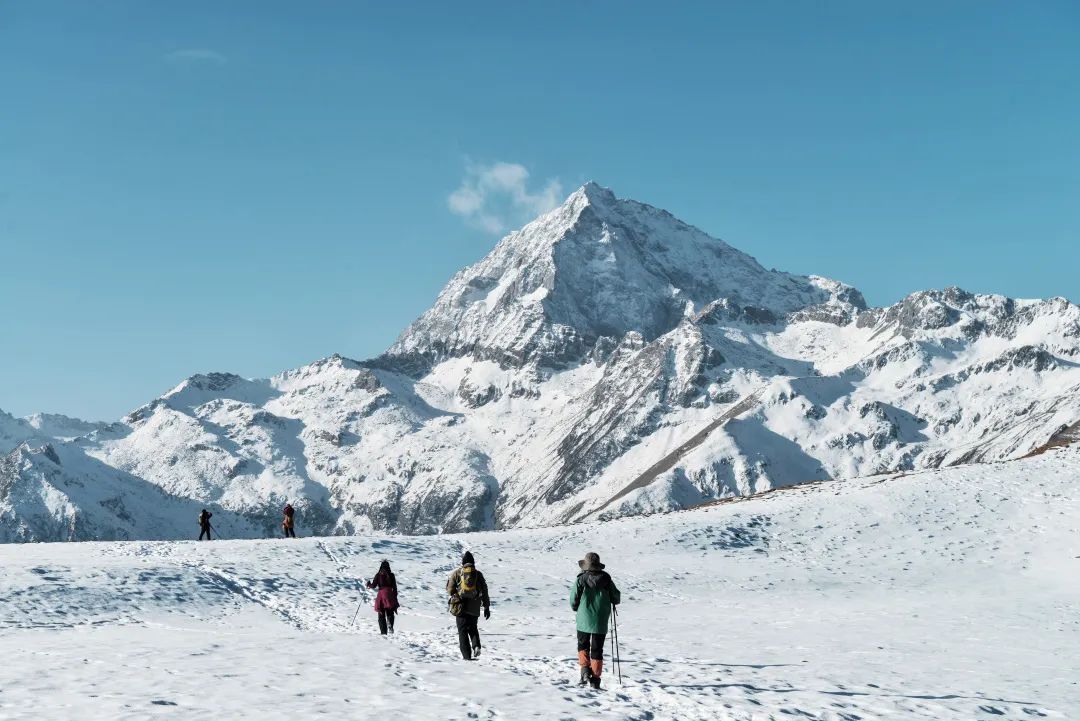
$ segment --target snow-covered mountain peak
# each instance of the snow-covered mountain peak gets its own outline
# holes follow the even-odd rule
[[[59,438],[75,438],[89,433],[101,427],[101,423],[84,421],[80,419],[60,414],[36,413],[25,418],[26,422],[44,435]]]
[[[564,205],[578,206],[585,204],[602,208],[616,204],[618,200],[613,191],[590,180],[581,186],[568,197]]]
[[[1037,299],[1016,299],[994,294],[976,294],[954,286],[938,290],[918,291],[907,296],[892,306],[867,310],[858,316],[859,327],[876,327],[880,333],[890,328],[904,337],[913,339],[944,338],[973,341],[986,336],[1012,340],[1026,338],[1033,343],[1056,338],[1073,339],[1080,338],[1080,307],[1063,298]],[[1066,345],[1071,348],[1074,344],[1070,341]]]
[[[193,408],[214,399],[226,398],[256,405],[260,405],[277,394],[267,380],[250,380],[231,373],[212,373],[198,374],[191,376],[159,399],[171,407],[178,409]]]
[[[84,421],[80,419],[58,414],[38,413],[22,418],[17,418],[0,409],[0,454],[7,453],[23,442],[38,445],[53,441],[66,441],[90,435],[108,426],[106,423]]]
[[[323,386],[327,387],[344,386],[362,388],[373,390],[378,387],[379,383],[373,372],[362,363],[335,353],[330,356],[298,368],[283,372],[270,379],[270,384],[280,392],[297,392],[312,386]]]
[[[790,314],[823,307],[822,319],[846,322],[866,306],[859,292],[839,282],[767,270],[750,256],[655,207],[618,197],[595,183],[588,183],[572,193],[562,205],[502,239],[484,259],[455,275],[440,294],[434,305],[405,331],[384,357],[413,372],[422,371],[441,358],[465,356],[493,360],[506,367],[533,363],[555,367],[584,358],[603,337],[619,339],[632,331],[650,341],[670,331],[684,318],[723,298],[736,307],[762,309],[780,320]]]

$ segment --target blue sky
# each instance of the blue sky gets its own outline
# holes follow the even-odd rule
[[[482,3],[184,2],[14,0],[0,3],[0,306],[3,310],[0,408],[20,415],[40,410],[115,419],[195,372],[221,370],[260,377],[334,353],[366,358],[385,348],[456,270],[484,255],[504,228],[591,178],[627,196],[662,207],[778,268],[839,278],[861,288],[871,303],[886,304],[918,289],[956,284],[974,291],[1080,299],[1080,4],[1073,2]],[[479,202],[466,191],[486,181],[489,190]]]

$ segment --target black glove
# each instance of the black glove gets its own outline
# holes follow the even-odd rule
[[[491,615],[489,607],[485,607],[484,612],[484,616],[485,620],[489,620]]]

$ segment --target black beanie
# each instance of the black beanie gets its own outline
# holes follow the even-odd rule
[[[462,560],[462,565],[474,565],[474,557],[470,551],[466,551],[463,555]]]

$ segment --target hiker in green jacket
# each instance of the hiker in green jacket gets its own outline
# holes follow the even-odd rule
[[[621,602],[621,594],[608,573],[604,571],[605,565],[601,563],[597,553],[589,552],[579,563],[581,571],[577,577],[571,593],[571,607],[576,613],[578,652],[581,686],[588,684],[599,690],[603,663],[603,650],[612,608]]]

